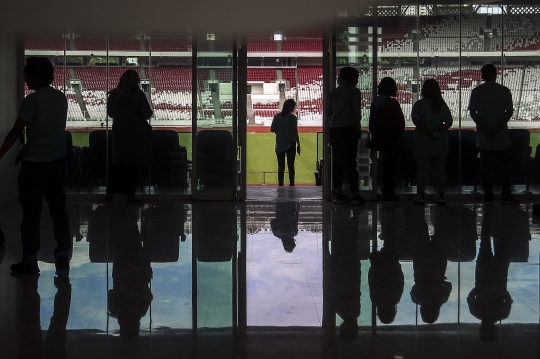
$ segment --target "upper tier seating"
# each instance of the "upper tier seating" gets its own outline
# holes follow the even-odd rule
[[[63,37],[59,34],[58,36],[51,36],[45,37],[35,36],[29,36],[25,37],[25,50],[54,50],[63,51],[65,46],[65,41]],[[68,41],[67,46],[69,50],[69,43]]]
[[[275,81],[277,77],[275,69],[271,68],[272,69],[260,68],[248,68],[247,71],[247,80],[250,81],[256,81],[273,82]]]

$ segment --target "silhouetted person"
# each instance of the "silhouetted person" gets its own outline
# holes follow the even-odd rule
[[[511,169],[510,159],[511,155],[511,142],[508,129],[508,124],[513,114],[513,105],[511,91],[506,87],[496,83],[497,73],[496,67],[490,63],[481,67],[482,79],[486,82],[472,90],[469,103],[470,116],[476,124],[477,134],[477,146],[480,150],[480,155],[482,186],[484,190],[486,205],[493,205],[492,174],[495,160],[499,163],[501,171],[501,183],[502,187],[501,204],[514,204],[520,202],[512,196],[510,187]]]
[[[439,316],[441,306],[448,301],[452,288],[451,283],[447,281],[445,276],[447,265],[447,258],[444,243],[441,237],[435,234],[430,238],[423,209],[418,212],[418,219],[417,226],[423,230],[419,233],[417,241],[415,245],[415,252],[413,258],[414,279],[415,283],[411,290],[411,298],[414,303],[420,306],[420,313],[423,321],[430,324],[436,322]]]
[[[370,109],[369,128],[371,135],[371,139],[368,147],[373,150],[379,151],[381,160],[382,192],[384,201],[395,202],[401,201],[395,192],[398,160],[398,148],[405,126],[405,122],[403,113],[399,103],[395,98],[397,94],[397,85],[394,79],[385,76],[378,85],[378,95],[373,101]]]
[[[385,246],[380,251],[376,251],[370,254],[370,259],[371,265],[368,276],[369,280],[370,296],[372,302],[377,309],[377,316],[382,324],[389,324],[393,322],[397,313],[397,304],[400,302],[404,287],[404,277],[396,248]]]
[[[22,327],[20,347],[20,358],[25,359],[43,358],[52,359],[63,359],[68,358],[66,347],[66,343],[67,337],[66,328],[69,316],[72,290],[68,270],[62,270],[54,279],[54,284],[57,289],[54,299],[53,314],[50,320],[50,325],[43,340],[40,318],[40,311],[41,299],[38,290],[38,284],[39,276],[30,276],[21,278],[19,282],[22,288],[21,305],[21,323]]]
[[[389,324],[393,322],[397,313],[397,306],[401,299],[404,288],[404,277],[398,254],[398,235],[396,232],[396,217],[395,208],[391,207],[381,207],[380,215],[381,229],[380,239],[384,241],[383,247],[379,251],[375,251],[370,254],[370,261],[371,265],[368,274],[369,287],[371,302],[376,308],[377,316],[382,324]]]
[[[21,235],[23,251],[22,261],[11,266],[11,271],[15,273],[39,273],[39,267],[37,263],[37,254],[40,248],[40,225],[43,197],[45,197],[54,224],[54,234],[57,244],[54,254],[56,267],[61,270],[69,267],[72,244],[66,205],[65,181],[66,177],[66,136],[65,132],[67,113],[67,100],[64,94],[50,86],[54,79],[54,69],[49,59],[42,57],[27,58],[24,70],[24,80],[28,88],[35,91],[28,95],[22,102],[16,122],[6,137],[0,151],[1,159],[18,140],[25,128],[27,143],[19,153],[17,161],[23,159],[18,177],[19,197],[23,213],[23,219],[21,225]]]
[[[296,246],[295,238],[298,234],[298,222],[300,207],[300,202],[296,201],[290,201],[286,202],[276,202],[275,209],[275,218],[270,221],[271,229],[273,234],[282,241],[284,249],[287,253],[291,253]]]
[[[350,200],[342,191],[343,181],[347,173],[348,182],[352,196],[351,204],[356,205],[363,203],[363,199],[359,193],[359,177],[357,169],[357,158],[358,142],[361,136],[361,95],[360,91],[356,86],[358,82],[359,72],[355,68],[349,67],[345,67],[340,70],[338,81],[338,87],[330,93],[329,100],[330,105],[328,109],[329,114],[330,142],[332,149],[332,183],[334,191],[334,203],[339,204]]]
[[[295,166],[294,168],[296,153],[300,156],[301,150],[298,132],[298,118],[293,114],[296,107],[296,102],[290,98],[284,102],[282,111],[278,114],[274,116],[271,126],[271,132],[276,133],[276,144],[275,148],[278,164],[278,186],[284,186],[285,157],[287,159],[287,163],[289,174],[289,186],[295,186]]]
[[[481,320],[479,337],[483,341],[492,341],[495,337],[495,323],[507,318],[510,313],[512,303],[512,299],[507,289],[508,271],[510,263],[508,249],[504,240],[496,240],[492,242],[496,253],[492,253],[492,244],[491,237],[493,233],[493,215],[489,209],[484,214],[482,225],[481,240],[476,263],[475,276],[475,286],[468,295],[467,300],[471,314]]]
[[[423,98],[417,101],[413,106],[411,115],[413,123],[416,126],[414,136],[414,151],[417,167],[417,195],[413,200],[414,203],[425,204],[425,192],[431,172],[433,171],[435,177],[437,190],[439,194],[438,204],[444,204],[445,200],[444,196],[446,184],[445,161],[448,150],[448,144],[447,131],[452,125],[453,119],[449,108],[443,99],[440,87],[437,81],[433,79],[427,79],[422,86],[421,94]]]
[[[120,337],[127,339],[136,339],[139,335],[140,319],[145,316],[150,306],[153,296],[149,287],[153,274],[149,249],[149,243],[143,243],[137,224],[138,216],[138,208],[126,208],[123,216],[119,213],[120,222],[115,224],[115,235],[111,240],[115,248],[112,273],[113,287],[108,293],[108,309],[111,316],[117,318],[120,328]]]
[[[332,219],[331,227],[332,235],[332,246],[329,266],[330,272],[330,281],[332,305],[335,311],[343,320],[343,322],[340,327],[340,337],[345,340],[351,340],[357,337],[358,333],[358,328],[357,319],[360,314],[360,282],[361,278],[360,263],[357,252],[358,231],[359,221],[359,213],[350,211],[342,207],[338,207]]]
[[[143,202],[135,198],[135,194],[142,166],[149,165],[152,161],[152,156],[150,139],[152,129],[147,120],[152,116],[153,112],[143,91],[139,88],[140,80],[139,76],[135,70],[126,70],[121,77],[117,87],[108,93],[107,108],[107,113],[113,120],[112,129],[113,165],[110,170],[108,183],[106,201],[113,201],[115,193],[127,195],[127,204],[137,204]]]
[[[52,359],[67,359],[68,357],[66,347],[67,333],[66,329],[69,317],[72,293],[72,287],[71,285],[68,271],[60,271],[54,279],[54,283],[57,290],[54,299],[54,303],[53,314],[50,320],[50,324],[43,343],[44,357]]]

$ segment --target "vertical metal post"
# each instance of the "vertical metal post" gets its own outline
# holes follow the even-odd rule
[[[112,149],[109,148],[109,137],[110,133],[109,128],[109,117],[107,111],[105,112],[106,134],[106,155],[106,183],[108,186],[109,180],[109,153]],[[107,31],[106,38],[106,95],[110,90],[110,79],[109,58],[109,35],[110,37],[109,31]],[[90,187],[93,185],[90,183]]]
[[[240,153],[240,176],[235,176],[240,180],[237,184],[237,200],[245,200],[246,198],[247,175],[246,171],[247,143],[247,85],[247,37],[243,34],[242,34],[239,41],[238,58],[238,126],[237,130],[238,136],[237,143],[237,148]]]
[[[191,191],[192,197],[197,190],[197,175],[198,171],[197,164],[197,118],[197,100],[198,82],[197,77],[198,55],[197,40],[198,34],[193,32],[192,37],[192,104],[192,151]]]
[[[462,51],[461,42],[462,34],[463,4],[463,0],[460,0],[460,18],[459,36],[460,40],[459,53],[459,81],[459,88],[458,95],[459,103],[458,107],[459,111],[458,124],[458,139],[459,143],[458,150],[458,194],[462,194],[462,134],[461,130],[462,122],[462,68]]]
[[[331,147],[329,146],[330,140],[329,119],[327,110],[330,105],[329,100],[329,94],[335,87],[335,73],[336,39],[335,30],[331,19],[328,19],[325,23],[323,29],[323,160],[323,176],[322,180],[323,194],[323,199],[327,200],[331,200],[332,196],[331,175]]]
[[[372,54],[372,70],[373,74],[372,79],[372,88],[373,100],[377,96],[378,74],[378,9],[376,5],[373,8],[373,19]]]
[[[237,156],[238,145],[237,147],[238,135],[237,133],[238,129],[238,105],[239,107],[238,98],[238,45],[236,33],[232,39],[232,101],[233,105],[232,112],[232,134],[233,138],[232,145],[232,164],[233,168],[231,182],[231,190],[232,196],[231,200],[236,200],[237,194],[238,171]]]

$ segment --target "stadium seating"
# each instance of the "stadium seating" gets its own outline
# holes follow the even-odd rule
[[[277,77],[275,69],[271,68],[270,69],[258,68],[248,68],[247,71],[247,80],[250,81],[256,81],[273,82],[275,81]]]
[[[46,37],[36,36],[29,36],[25,37],[25,49],[30,50],[44,50],[42,51],[52,50],[63,51],[65,46],[65,41],[61,34],[56,35],[58,36],[50,36]],[[67,47],[69,50],[70,46],[68,42]]]

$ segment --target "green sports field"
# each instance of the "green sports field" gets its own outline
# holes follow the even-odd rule
[[[248,133],[247,138],[247,184],[277,184],[277,161],[274,150],[275,142],[275,135],[271,133]],[[317,157],[316,151],[317,133],[300,133],[300,138],[302,151],[300,156],[296,158],[296,184],[315,184],[314,173]],[[88,133],[72,133],[74,146],[88,146]],[[181,145],[186,146],[188,153],[188,158],[191,158],[191,133],[179,133],[179,140]],[[319,151],[319,156],[321,156],[322,141],[320,138]],[[288,182],[287,174],[284,182]]]

